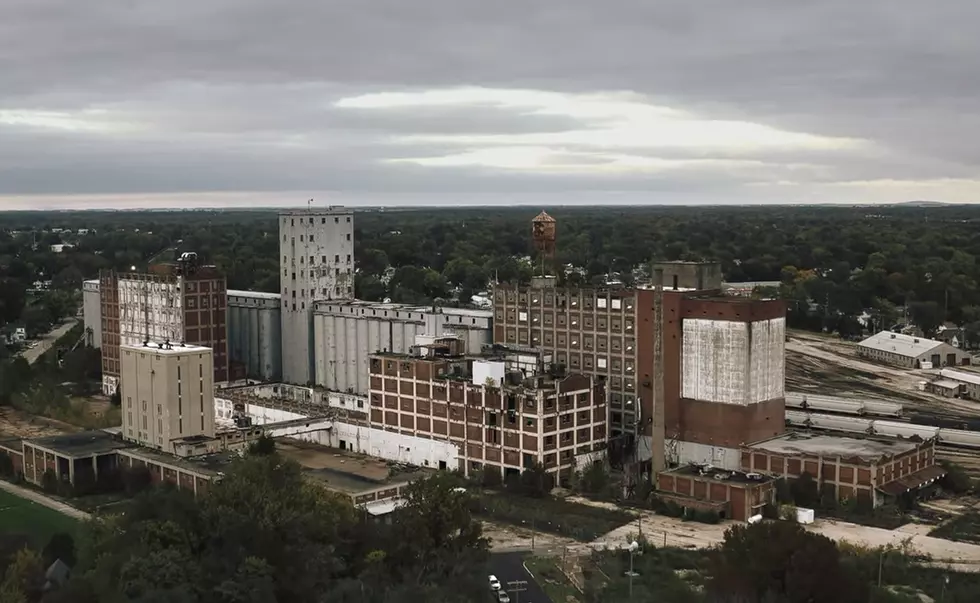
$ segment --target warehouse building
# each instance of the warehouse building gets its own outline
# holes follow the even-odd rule
[[[824,434],[794,432],[744,446],[741,451],[741,470],[771,475],[778,478],[796,479],[806,472],[824,491],[831,492],[839,501],[852,500],[875,507],[907,493],[933,484],[946,474],[941,466],[937,465],[935,439],[867,437],[861,438]]]
[[[232,381],[247,379],[266,382],[278,382],[282,377],[281,295],[276,293],[230,290],[226,293],[228,297],[228,341],[231,377]]]
[[[706,464],[691,464],[657,474],[657,496],[662,500],[671,502],[686,509],[715,512],[723,519],[732,519],[738,521],[746,521],[751,517],[761,513],[764,506],[775,502],[775,478],[764,474],[731,470],[722,470]]]
[[[540,464],[560,480],[570,478],[574,470],[606,446],[606,399],[602,380],[595,377],[558,371],[549,355],[528,348],[499,346],[488,355],[474,357],[463,354],[459,339],[436,339],[415,347],[413,354],[373,354],[370,358],[370,426],[421,439],[447,443],[459,450],[457,469],[468,475],[473,471],[499,471],[504,477],[518,473],[535,464]]]
[[[863,358],[897,366],[914,369],[929,368],[937,368],[943,366],[970,365],[971,355],[944,342],[888,331],[882,331],[858,343],[858,355]]]
[[[145,341],[179,343],[208,347],[213,350],[214,382],[219,384],[228,380],[226,277],[214,266],[199,265],[196,253],[185,253],[176,263],[155,265],[146,273],[120,273],[105,270],[100,276],[100,287],[103,393],[109,396],[117,391],[120,375],[120,345],[142,345]]]
[[[663,382],[665,454],[668,464],[707,463],[730,470],[738,469],[739,445],[784,433],[784,388],[785,302],[777,301],[720,296],[720,267],[715,263],[668,262],[655,264],[654,271],[662,271]],[[605,289],[557,287],[553,277],[535,277],[530,287],[498,286],[494,292],[494,342],[509,345],[530,346],[552,354],[555,362],[570,371],[607,379],[611,429],[615,434],[639,434],[635,446],[636,458],[641,461],[653,459],[653,418],[656,383],[657,293],[655,289]]]
[[[951,369],[941,369],[939,382],[948,382],[950,387],[954,389],[954,395],[974,400],[980,401],[980,374]]]

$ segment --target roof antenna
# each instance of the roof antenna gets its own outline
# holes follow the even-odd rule
[[[308,200],[308,210],[310,211],[312,210],[312,206],[313,200],[312,198]]]

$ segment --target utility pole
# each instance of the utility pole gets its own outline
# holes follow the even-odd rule
[[[884,549],[882,549],[879,554],[879,558],[878,577],[877,584],[878,588],[881,588],[882,580],[882,571],[883,565]]]
[[[515,603],[520,603],[520,593],[526,591],[527,581],[525,580],[515,580],[507,582],[509,592],[515,593]]]

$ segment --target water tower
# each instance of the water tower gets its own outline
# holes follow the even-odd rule
[[[532,220],[532,238],[534,246],[538,256],[538,261],[542,277],[546,274],[546,269],[554,267],[557,232],[557,225],[556,220],[543,211]]]

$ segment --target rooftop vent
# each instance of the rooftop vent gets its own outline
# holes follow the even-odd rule
[[[896,337],[896,334],[892,333],[891,335],[890,333],[890,338],[893,339],[897,338]]]

